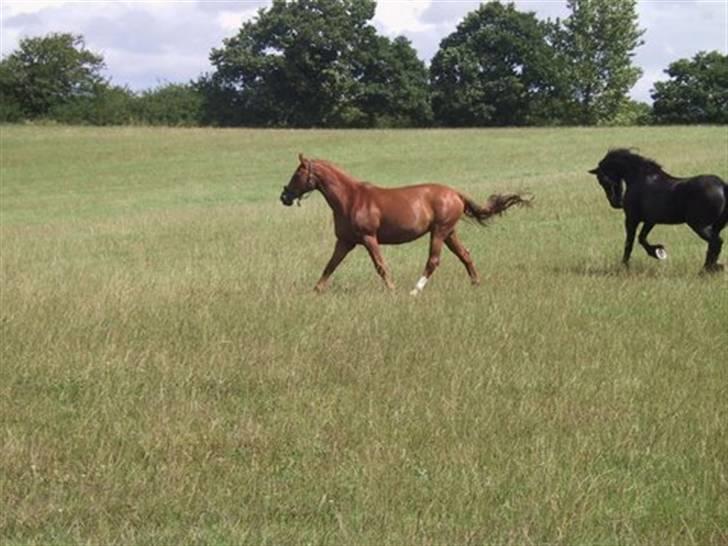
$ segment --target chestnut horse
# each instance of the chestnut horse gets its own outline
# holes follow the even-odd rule
[[[474,286],[479,283],[479,277],[468,252],[457,237],[455,226],[463,214],[483,224],[494,215],[502,213],[511,206],[529,204],[528,200],[517,194],[492,195],[483,207],[454,189],[438,184],[424,184],[394,188],[383,188],[357,180],[328,161],[306,159],[299,153],[299,165],[280,197],[283,204],[289,207],[297,199],[314,190],[320,191],[333,211],[336,242],[334,252],[315,287],[320,292],[325,288],[330,276],[345,257],[358,244],[365,246],[378,273],[390,289],[395,288],[380,250],[379,244],[398,244],[410,242],[430,232],[429,256],[422,275],[411,294],[416,295],[420,293],[439,264],[443,243],[457,256],[464,265]]]

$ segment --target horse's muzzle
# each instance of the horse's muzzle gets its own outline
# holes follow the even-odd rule
[[[288,188],[284,187],[283,191],[281,194],[280,199],[283,205],[288,206],[292,206],[294,201],[296,197]]]

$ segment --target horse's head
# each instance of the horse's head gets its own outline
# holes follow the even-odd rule
[[[598,181],[604,191],[609,202],[612,207],[617,209],[622,208],[623,194],[623,177],[612,169],[602,161],[597,167],[588,171],[591,174],[596,175]]]
[[[304,158],[302,154],[299,154],[299,165],[293,174],[288,184],[283,187],[283,191],[280,197],[281,202],[286,206],[291,206],[296,198],[300,202],[301,198],[306,194],[316,189],[316,176],[313,169],[313,161]]]

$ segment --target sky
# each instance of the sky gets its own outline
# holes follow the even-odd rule
[[[105,75],[116,85],[124,85],[134,90],[147,89],[171,82],[187,82],[212,69],[208,59],[211,48],[220,48],[224,39],[235,35],[243,22],[255,16],[258,10],[271,4],[265,0],[74,0],[0,0],[0,52],[4,56],[15,50],[21,37],[43,35],[50,32],[69,32],[83,35],[88,49],[103,55],[106,65]],[[728,54],[728,0],[640,0],[638,4],[639,25],[646,31],[643,37],[645,44],[637,49],[634,61],[644,73],[630,93],[634,99],[651,103],[650,93],[655,81],[668,79],[664,72],[670,63],[680,58],[689,58],[699,51],[717,50]],[[391,37],[403,35],[410,39],[420,58],[428,63],[437,50],[441,40],[453,31],[465,15],[476,8],[481,2],[468,0],[380,0],[372,22],[381,34]],[[514,3],[520,11],[533,11],[541,19],[567,16],[566,0],[518,0]]]

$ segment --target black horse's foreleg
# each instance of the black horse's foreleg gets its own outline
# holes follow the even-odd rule
[[[647,240],[647,237],[655,224],[648,222],[644,222],[640,231],[638,239],[640,244],[645,250],[648,255],[654,258],[662,260],[667,259],[667,254],[662,244],[651,245]]]
[[[626,267],[628,265],[631,254],[633,248],[636,230],[639,222],[628,218],[625,220],[626,240],[625,238],[624,252],[622,262]]]

